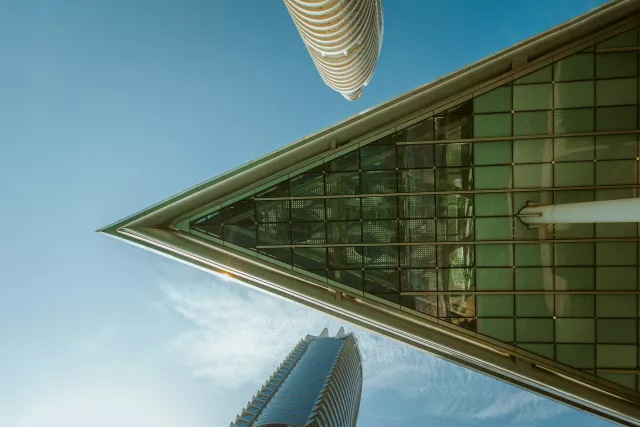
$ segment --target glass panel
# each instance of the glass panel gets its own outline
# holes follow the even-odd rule
[[[222,227],[222,215],[221,211],[216,211],[210,214],[209,214],[190,223],[190,227],[211,235],[222,239],[223,232]]]
[[[611,266],[620,265],[636,265],[637,257],[636,253],[637,245],[635,242],[596,242],[596,265],[607,265]]]
[[[435,147],[435,162],[436,166],[470,166],[472,163],[472,159],[471,144],[465,144],[452,143],[448,144],[437,144]]]
[[[452,245],[442,245],[438,246],[438,265],[441,267],[462,267],[473,266],[474,260],[474,250],[473,246],[467,245],[463,245],[459,246],[451,244]]]
[[[360,194],[360,174],[357,172],[345,172],[341,173],[327,173],[325,178],[326,180],[326,194],[329,195],[356,194]]]
[[[325,213],[324,200],[320,199],[315,199],[303,200],[297,199],[291,201],[291,219],[293,222],[316,221],[321,221],[325,219]]]
[[[222,208],[222,216],[224,224],[231,224],[244,223],[248,222],[251,223],[255,222],[255,212],[253,199],[245,199]]]
[[[630,79],[620,79],[600,80],[596,82],[596,98],[598,106],[623,105],[628,104],[636,104],[638,95],[637,80],[635,77]]]
[[[556,360],[559,362],[574,368],[583,369],[593,369],[595,366],[595,346],[590,344],[556,344]]]
[[[439,140],[464,139],[473,137],[472,118],[473,107],[471,101],[468,101],[439,114],[434,117],[434,123],[436,139]]]
[[[369,146],[361,147],[360,151],[361,155],[361,170],[371,170],[394,169],[396,168],[396,148],[394,144],[390,146]]]
[[[618,107],[601,107],[596,109],[596,131],[602,131],[629,130],[633,130],[637,129],[637,106],[620,106]]]
[[[428,315],[436,317],[438,315],[437,304],[437,296],[402,296],[401,299],[403,306],[420,312]]]
[[[285,200],[262,201],[258,200],[256,201],[257,217],[257,222],[280,222],[289,221],[289,201]]]
[[[532,319],[520,318],[516,320],[516,340],[523,342],[553,342],[554,333],[553,331],[554,323],[552,319]]]
[[[273,186],[261,191],[256,193],[256,197],[287,197],[290,195],[289,186],[289,181],[285,180]]]
[[[476,268],[476,274],[477,288],[479,291],[508,290],[513,290],[513,268]]]
[[[425,145],[401,146],[397,146],[398,154],[398,167],[402,169],[423,168],[432,167],[434,164],[434,146],[430,143]]]
[[[291,268],[292,260],[292,248],[261,248],[257,250],[261,255],[265,255],[273,259],[282,263],[287,264],[286,268]]]
[[[636,320],[628,319],[597,319],[596,332],[598,342],[604,343],[627,344],[635,344],[636,338]]]
[[[435,196],[431,195],[417,195],[415,196],[399,196],[400,212],[401,217],[406,218],[431,218],[435,216],[435,205],[434,200]]]
[[[481,317],[511,317],[514,313],[514,299],[513,295],[478,295],[476,298],[477,315]]]
[[[477,240],[512,240],[512,222],[510,217],[496,218],[476,218],[475,223]]]
[[[556,341],[564,343],[595,343],[595,318],[585,319],[558,318],[555,323],[555,331]]]
[[[437,217],[468,217],[473,216],[473,194],[453,194],[449,195],[437,195]]]
[[[292,196],[317,196],[324,195],[324,178],[323,174],[313,173],[299,175],[291,179],[291,190]]]
[[[513,146],[514,155],[513,158],[514,163],[528,163],[551,162],[553,159],[553,141],[549,138],[544,138],[542,139],[536,139],[518,140],[514,141]]]
[[[293,241],[294,244],[324,244],[326,240],[325,237],[325,222],[304,222],[302,223],[293,223],[291,226]]]
[[[617,35],[604,41],[597,44],[596,49],[618,48],[623,47],[634,47],[638,45],[638,31],[637,27]]]
[[[335,281],[359,290],[363,290],[363,285],[362,270],[329,270],[328,274],[328,278]]]
[[[359,198],[342,198],[338,199],[326,199],[327,220],[358,220],[361,216],[360,203],[361,203]]]
[[[477,329],[478,333],[485,335],[503,342],[512,342],[514,339],[514,323],[513,319],[479,318],[477,321]]]
[[[413,192],[434,191],[434,171],[431,169],[419,169],[417,170],[408,170],[400,171],[400,192]]]
[[[254,248],[256,245],[256,228],[254,223],[243,223],[228,225],[224,225],[224,241],[246,248]]]
[[[393,141],[396,142],[433,141],[434,139],[433,118],[428,118],[423,121],[411,126],[404,130],[399,132],[394,136]]]
[[[559,163],[554,165],[554,175],[555,185],[560,187],[569,186],[586,186],[594,184],[594,163],[581,162],[579,163]]]
[[[403,291],[437,291],[437,270],[433,269],[403,269],[401,272],[401,285]]]
[[[339,244],[350,243],[362,243],[362,226],[360,221],[343,221],[339,222],[327,222],[327,239],[328,243],[335,243]]]
[[[588,136],[586,137],[555,138],[554,143],[554,155],[556,163],[557,162],[587,160],[594,160],[594,138],[589,136]]]
[[[504,189],[512,187],[511,180],[512,170],[511,166],[490,166],[486,167],[474,167],[475,177],[475,189]]]
[[[473,222],[471,218],[465,218],[461,219],[437,219],[437,241],[462,241],[473,240]]]
[[[335,172],[358,171],[360,168],[359,164],[360,156],[360,150],[356,148],[356,150],[332,160],[325,163],[324,170],[328,172]]]
[[[426,245],[424,246],[409,246],[401,247],[401,266],[404,267],[418,268],[427,267],[435,267],[437,264],[437,251],[435,245]]]
[[[523,165],[514,165],[514,186],[517,188],[527,188],[548,187],[552,187],[552,165],[548,164],[527,164]]]
[[[637,178],[637,173],[636,169],[637,165],[637,161],[625,160],[620,160],[616,161],[604,161],[596,163],[596,185],[611,185],[634,184]]]
[[[602,318],[632,318],[637,317],[636,297],[635,299],[629,295],[597,295],[596,300],[596,316]]]
[[[552,133],[551,111],[536,111],[534,112],[522,112],[514,114],[514,120],[513,124],[514,128],[514,135],[543,135]]]
[[[375,171],[371,172],[362,172],[362,187],[363,193],[393,193],[397,191],[397,178],[396,171]],[[402,175],[410,174],[415,171],[405,171]],[[413,182],[417,185],[419,182],[415,177]],[[416,192],[421,190],[412,190]]]
[[[289,223],[267,223],[258,225],[258,245],[278,245],[291,244],[291,235]]]
[[[400,221],[400,241],[405,242],[431,242],[436,240],[436,231],[435,220],[428,220],[421,219],[417,220],[404,220]]]
[[[548,266],[553,265],[553,245],[549,244],[519,244],[515,246],[515,264],[518,266]]]
[[[326,248],[317,247],[299,248],[293,248],[293,263],[296,267],[313,270],[325,269],[327,265]]]
[[[511,193],[487,193],[485,194],[475,194],[475,203],[474,207],[476,216],[505,216],[514,214],[512,213]]]
[[[594,79],[594,58],[593,54],[577,54],[561,60],[554,63],[554,80],[557,81],[584,80]]]
[[[511,136],[511,114],[507,113],[503,113],[501,114],[478,114],[474,116],[474,137],[478,138],[483,137],[494,137]]]
[[[372,246],[370,247],[364,247],[364,259],[365,267],[377,268],[380,267],[392,267],[397,268],[399,265],[399,258],[398,247]]]
[[[473,101],[474,105],[474,112],[477,113],[510,112],[511,110],[511,86],[503,86],[475,97]]]
[[[553,106],[552,99],[553,89],[553,85],[549,84],[535,84],[533,85],[526,85],[514,86],[513,91],[513,106],[515,111],[540,110],[551,109]]]
[[[526,84],[537,83],[552,82],[552,74],[553,70],[551,65],[549,65],[524,76],[514,81],[514,84]]]
[[[620,368],[635,369],[637,365],[637,350],[636,346],[622,345],[606,345],[597,345],[596,348],[597,353],[596,355],[597,367],[604,368]]]
[[[555,265],[593,265],[594,259],[594,247],[593,243],[557,243],[555,246]]]
[[[473,184],[472,179],[472,168],[447,168],[445,169],[436,169],[436,190],[441,191],[463,190],[467,190],[471,189]]]
[[[365,269],[364,274],[364,291],[375,294],[397,293],[399,290],[399,271],[396,269],[370,269],[372,270]]]
[[[511,141],[498,141],[496,142],[483,142],[474,144],[474,163],[477,165],[510,164],[512,161],[512,145]]]
[[[594,131],[594,113],[592,108],[585,108],[582,109],[555,110],[554,121],[555,133],[566,133],[589,132]]]
[[[555,88],[554,108],[565,108],[590,107],[594,105],[594,81],[581,81],[579,82],[556,83]]]
[[[482,244],[480,245],[476,245],[477,266],[485,266],[489,267],[512,266],[513,264],[512,245],[506,244]]]
[[[626,135],[607,135],[597,136],[595,146],[597,160],[618,159],[634,159],[637,155],[637,134],[628,134]]]
[[[362,252],[362,248],[358,247],[329,247],[327,250],[328,265],[330,269],[348,269],[361,268],[363,259]]]
[[[554,283],[554,279],[553,268],[547,267],[520,267],[515,269],[515,288],[518,290],[549,290],[553,289]]]
[[[637,286],[637,269],[634,265],[633,267],[596,267],[596,289],[601,290],[636,290]]]
[[[596,54],[596,78],[633,77],[637,75],[637,54],[634,52],[624,52],[620,53],[610,53]]]
[[[363,239],[364,243],[381,243],[398,242],[398,224],[397,220],[380,220],[376,221],[363,221]],[[426,221],[415,220],[413,221],[420,221],[423,225]],[[418,235],[417,234],[417,230],[413,230],[416,232],[416,237],[423,237]]]
[[[397,218],[398,212],[397,197],[366,197],[362,199],[363,219],[392,219]]]

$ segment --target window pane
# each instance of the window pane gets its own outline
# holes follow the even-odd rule
[[[254,223],[243,223],[228,225],[224,225],[224,241],[246,248],[254,248],[256,245],[256,228]]]
[[[366,197],[362,199],[363,215],[363,219],[392,219],[397,218],[398,213],[397,202],[397,197]]]
[[[626,135],[604,135],[596,137],[596,157],[598,160],[613,159],[631,159],[637,157],[637,142],[636,144],[637,134],[628,134]]]
[[[473,182],[472,179],[472,168],[446,168],[444,169],[436,169],[436,189],[440,191],[457,190],[467,190],[472,189]]]
[[[402,169],[421,168],[432,167],[434,164],[434,153],[433,155],[434,148],[433,144],[424,144],[426,145],[403,146],[398,146],[398,167]]]
[[[514,86],[513,95],[514,110],[516,111],[539,110],[552,109],[552,103],[553,85],[549,84],[536,84],[534,85],[526,85]]]
[[[435,291],[438,289],[437,284],[437,270],[433,269],[403,269],[401,272],[401,286],[403,291]]]
[[[328,263],[330,269],[348,269],[361,268],[363,259],[362,252],[362,248],[354,247],[331,247],[327,249]]]
[[[512,215],[511,200],[511,193],[487,193],[485,194],[477,194],[474,196],[475,200],[475,216],[507,216]]]
[[[435,245],[426,245],[424,246],[406,246],[400,248],[400,263],[401,267],[419,268],[430,267],[435,267],[437,264],[437,249]]]
[[[596,82],[596,97],[598,106],[636,104],[638,92],[636,78],[632,78],[630,79],[620,79],[600,80]]]
[[[438,140],[463,139],[472,138],[472,115],[473,109],[471,101],[467,101],[444,112],[437,114],[434,118],[434,123],[436,138]]]
[[[582,109],[555,110],[554,123],[555,129],[555,133],[565,133],[590,132],[594,130],[594,113],[592,108],[586,108]]]
[[[362,238],[361,225],[360,221],[342,221],[338,222],[327,222],[327,239],[328,243],[336,243],[340,244],[347,243],[362,243]]]
[[[353,194],[360,194],[360,174],[357,172],[346,172],[342,173],[326,173],[326,194],[330,195]]]
[[[340,199],[326,199],[327,211],[327,220],[355,220],[360,219],[361,215],[360,206],[360,198],[342,198]]]
[[[258,225],[258,245],[282,245],[291,244],[291,240],[290,227],[288,223],[267,223]]]
[[[540,135],[549,134],[552,132],[551,121],[551,111],[537,111],[535,112],[522,112],[514,114],[514,135]]]
[[[543,138],[541,139],[537,139],[517,140],[513,142],[513,159],[514,163],[527,163],[550,162],[553,158],[553,143],[551,138]]]
[[[371,145],[360,148],[361,156],[361,166],[362,170],[371,170],[392,169],[396,168],[396,150],[395,145],[389,146],[372,146]]]
[[[594,79],[594,58],[593,54],[576,54],[556,62],[554,65],[554,80],[558,81],[583,80]]]
[[[637,27],[617,35],[604,41],[597,44],[596,47],[598,49],[617,48],[622,47],[633,47],[638,46],[638,31]]]
[[[355,171],[359,170],[360,149],[355,150],[325,163],[324,170],[328,172],[336,172]]]
[[[289,221],[289,201],[285,200],[278,200],[264,201],[256,200],[257,218],[257,222],[280,222]]]
[[[327,267],[326,248],[314,247],[309,248],[293,248],[293,264],[300,268],[312,270],[324,269]]]
[[[596,130],[599,131],[626,130],[632,130],[637,129],[637,106],[621,106],[619,107],[605,107],[597,108],[596,113]]]
[[[565,108],[590,107],[594,105],[594,81],[581,81],[577,82],[556,83],[555,87],[555,91],[554,108]]]
[[[462,267],[473,266],[474,262],[474,247],[470,245],[438,245],[438,265],[441,267]]]
[[[417,220],[400,220],[400,241],[405,242],[431,242],[436,240],[436,231],[435,220],[429,219],[421,219]]]
[[[499,217],[497,218],[476,218],[475,222],[476,230],[476,236],[477,240],[512,240],[512,222],[510,217]]]
[[[305,223],[293,223],[291,226],[292,228],[293,244],[324,244],[326,240],[325,237],[325,226],[324,222],[307,222]]]
[[[473,99],[475,113],[507,112],[511,111],[511,86],[503,86],[478,96]]]
[[[397,220],[379,220],[375,221],[363,221],[363,239],[364,243],[381,243],[398,242],[398,224]]]
[[[507,113],[502,113],[500,114],[478,114],[474,116],[474,137],[478,138],[483,137],[494,137],[511,136],[511,114]]]
[[[449,195],[437,195],[437,217],[469,217],[473,216],[473,194],[453,194]]]
[[[363,290],[363,285],[362,270],[330,270],[328,276],[329,279],[343,284],[359,290]]]
[[[324,195],[324,179],[323,174],[313,173],[299,175],[291,179],[291,192],[293,196],[313,196]]]
[[[382,246],[371,246],[363,248],[365,268],[370,267],[376,268],[381,267],[392,267],[397,268],[399,264],[398,247]]]
[[[417,170],[408,170],[400,171],[401,182],[400,189],[401,192],[411,192],[434,191],[434,171],[431,169],[419,169]],[[390,192],[395,192],[395,189]]]
[[[552,187],[552,165],[547,163],[545,164],[532,164],[514,165],[514,186],[517,188],[525,188],[548,187]]]
[[[414,125],[413,125],[397,133],[394,137],[394,142],[403,142],[426,141],[430,141],[434,140],[433,118],[429,118],[419,123]]]
[[[474,163],[477,165],[510,164],[512,161],[512,145],[511,141],[497,141],[495,142],[483,142],[474,144]]]
[[[579,137],[557,138],[554,141],[554,155],[556,163],[557,162],[587,160],[594,160],[594,138],[590,136],[586,137]]]
[[[397,191],[397,175],[395,170],[393,171],[382,171],[362,172],[362,187],[363,193],[393,193]],[[420,190],[412,190],[415,191],[422,191]]]
[[[549,65],[517,79],[514,82],[514,84],[526,84],[537,83],[552,82],[552,72],[553,70],[551,65]]]
[[[596,78],[602,78],[627,77],[635,77],[637,74],[637,54],[634,52],[625,52],[621,53],[612,53],[596,54]]]
[[[300,200],[291,200],[291,220],[295,222],[314,221],[321,221],[325,219],[324,200],[318,199]]]
[[[464,241],[473,240],[473,227],[474,223],[471,218],[463,218],[457,219],[437,219],[437,241]]]
[[[472,164],[472,155],[471,144],[459,144],[456,143],[452,144],[439,144],[435,146],[435,162],[436,166],[468,166]]]
[[[512,166],[488,166],[484,167],[474,167],[475,177],[475,189],[504,189],[512,187]]]
[[[434,200],[435,196],[431,195],[418,195],[414,196],[399,196],[400,214],[402,218],[433,218],[435,215],[435,204]]]
[[[287,197],[290,195],[289,188],[289,181],[285,180],[273,186],[261,191],[256,194],[257,197]]]
[[[554,165],[554,176],[555,186],[561,187],[576,186],[586,186],[594,184],[594,163],[581,162],[577,163],[559,163]]]

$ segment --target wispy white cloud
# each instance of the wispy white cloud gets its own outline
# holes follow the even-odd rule
[[[211,280],[199,280],[172,286],[173,280],[163,280],[162,287],[169,307],[187,321],[186,329],[169,344],[170,350],[180,357],[197,375],[210,378],[222,387],[235,388],[256,382],[256,378],[266,379],[300,338],[310,333],[318,334],[324,326],[335,332],[344,322],[321,313],[242,286],[222,277],[212,276]],[[536,395],[499,382],[395,341],[348,324],[346,329],[356,332],[363,359],[364,377],[364,398],[382,392],[400,393],[405,399],[420,399],[419,412],[437,417],[473,423],[493,419],[509,420],[511,424],[526,424],[532,421],[554,417],[566,409]]]

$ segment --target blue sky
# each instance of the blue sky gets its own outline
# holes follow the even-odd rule
[[[600,0],[519,0],[385,1],[385,40],[377,69],[361,100],[350,103],[323,85],[281,1],[137,0],[0,0],[0,79],[2,90],[0,98],[0,191],[2,195],[0,253],[0,426],[22,427],[136,426],[181,427],[227,426],[298,339],[327,325],[334,331],[340,325],[333,319],[97,234],[92,231],[220,173],[488,55],[595,7]],[[517,425],[562,425],[603,426],[605,422],[357,329],[365,361],[365,386],[359,425],[377,427],[420,425],[474,426]]]

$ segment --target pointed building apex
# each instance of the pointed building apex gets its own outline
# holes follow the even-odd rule
[[[319,337],[322,338],[327,338],[329,336],[328,333],[328,329],[326,328],[324,328],[321,333]]]
[[[344,328],[342,327],[341,326],[336,336],[336,338],[340,338],[344,336],[345,334]]]

